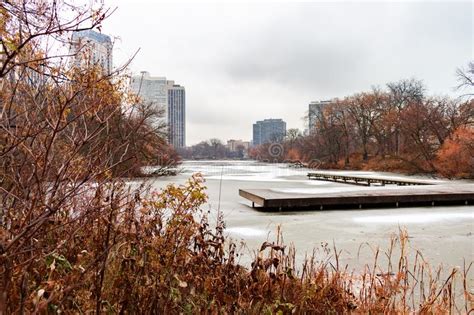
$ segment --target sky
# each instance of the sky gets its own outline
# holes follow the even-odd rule
[[[139,49],[129,68],[132,73],[147,71],[154,76],[164,76],[186,87],[186,144],[191,145],[210,138],[251,140],[253,122],[267,118],[281,118],[287,122],[287,128],[304,129],[308,105],[311,101],[338,98],[369,90],[374,86],[385,87],[386,83],[408,78],[422,79],[430,95],[459,95],[454,89],[457,83],[455,73],[457,68],[466,66],[474,58],[473,19],[473,2],[429,2],[423,1],[381,2],[353,1],[339,2],[273,2],[264,0],[207,2],[159,1],[117,1],[105,0],[105,5],[117,9],[104,23],[102,31],[114,38],[114,66],[121,65]]]

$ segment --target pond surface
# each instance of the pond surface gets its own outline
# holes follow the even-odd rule
[[[186,161],[181,165],[182,171],[178,176],[153,179],[153,187],[160,188],[169,183],[183,184],[193,173],[200,172],[205,176],[209,197],[208,207],[211,211],[211,219],[216,218],[218,208],[222,211],[227,226],[226,233],[238,243],[246,244],[242,247],[241,263],[246,264],[254,257],[256,251],[265,240],[274,241],[277,227],[281,226],[285,243],[294,244],[297,250],[297,259],[303,262],[305,255],[312,255],[313,249],[321,248],[321,244],[329,243],[332,248],[333,242],[337,249],[341,251],[341,262],[357,269],[373,261],[373,251],[377,246],[384,250],[388,248],[390,236],[397,233],[400,228],[407,228],[410,238],[410,247],[423,253],[424,258],[434,265],[442,264],[446,266],[462,266],[464,258],[468,263],[474,260],[474,209],[473,205],[459,206],[397,208],[387,208],[364,210],[309,211],[270,213],[260,212],[252,208],[250,202],[238,195],[238,190],[257,188],[286,192],[307,193],[318,191],[346,191],[372,188],[322,181],[308,180],[306,176],[308,169],[291,168],[283,164],[262,163],[251,161]],[[348,175],[366,175],[414,178],[397,174],[360,171],[342,171]]]

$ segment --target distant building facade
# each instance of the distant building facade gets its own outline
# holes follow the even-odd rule
[[[168,108],[167,112],[168,122],[168,141],[176,148],[180,148],[185,147],[185,89],[184,87],[176,84],[172,81],[167,81],[168,101]]]
[[[236,152],[242,149],[245,151],[247,151],[250,145],[250,142],[248,141],[236,140],[232,139],[227,141],[227,146],[228,150],[232,152]]]
[[[148,72],[144,71],[139,75],[131,77],[130,88],[146,102],[151,103],[158,110],[164,110],[163,118],[155,122],[157,126],[166,123],[168,130],[168,142],[176,148],[184,147],[186,143],[185,138],[185,111],[186,105],[185,88],[162,76],[156,77],[151,76]]]
[[[253,136],[252,145],[260,145],[266,143],[273,142],[277,142],[282,141],[286,134],[286,123],[281,119],[266,119],[256,122],[253,126]]]
[[[322,117],[324,109],[328,106],[334,103],[334,100],[325,100],[323,101],[313,101],[309,104],[308,113],[308,131],[310,134],[314,132],[317,123]]]
[[[78,67],[85,66],[96,65],[100,66],[104,74],[108,75],[112,73],[113,61],[113,54],[112,56],[113,45],[110,37],[108,36],[92,30],[84,30],[73,34],[72,41],[71,52],[74,56],[74,62]]]
[[[150,76],[150,73],[146,71],[142,71],[140,75],[132,76],[130,83],[130,87],[132,91],[142,98],[145,102],[150,103],[158,109],[161,109],[165,111],[165,123],[167,123],[168,96],[167,85],[167,81],[166,77],[156,77]]]

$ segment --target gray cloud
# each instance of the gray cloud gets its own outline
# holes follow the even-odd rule
[[[169,3],[136,1],[118,3],[119,11],[106,23],[104,31],[122,37],[120,46],[115,48],[124,56],[130,55],[136,48],[141,47],[141,52],[132,65],[132,71],[148,70],[155,75],[164,75],[187,87],[187,130],[188,144],[211,137],[251,139],[251,124],[256,120],[272,117],[285,119],[290,127],[303,127],[301,119],[307,109],[308,101],[342,96],[368,89],[373,85],[382,86],[391,81],[413,77],[424,80],[430,93],[439,94],[454,93],[452,89],[456,84],[455,70],[473,58],[473,4],[469,2],[363,2],[271,3],[259,1],[252,3]]]
[[[308,45],[304,44],[296,45],[283,41],[273,43],[266,43],[242,53],[237,58],[228,61],[226,68],[227,74],[235,80],[259,80],[272,81],[278,84],[291,86],[296,89],[332,90],[345,82],[351,82],[355,74],[361,71],[360,67],[364,62],[363,48],[358,46],[358,50],[351,50],[350,55],[346,53],[347,48],[340,45],[326,45],[322,42],[318,45]]]
[[[289,18],[272,21],[273,25],[255,32],[250,39],[250,43],[242,46],[233,58],[229,58],[224,66],[228,75],[236,80],[272,81],[279,84],[291,86],[296,89],[311,90],[325,94],[337,93],[342,90],[350,93],[352,89],[369,88],[370,85],[385,84],[383,79],[394,80],[428,72],[431,76],[422,80],[437,81],[433,73],[442,69],[445,64],[450,64],[450,71],[454,72],[453,63],[463,64],[468,60],[472,43],[472,5],[468,3],[398,3],[394,4],[380,3],[347,4],[337,3],[332,5],[324,4],[305,4],[305,10],[298,11]]]

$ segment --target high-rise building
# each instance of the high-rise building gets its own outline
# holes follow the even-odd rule
[[[309,104],[308,109],[309,107],[308,114],[308,129],[309,133],[312,133],[315,129],[316,125],[321,118],[322,118],[323,112],[326,107],[334,102],[333,100],[325,100],[323,101],[313,101]]]
[[[168,111],[167,115],[168,119],[168,141],[176,148],[180,148],[185,146],[185,89],[184,87],[174,83],[174,81],[167,81],[168,101]]]
[[[258,145],[271,142],[278,142],[282,141],[286,134],[286,123],[281,119],[265,119],[262,121],[257,121],[253,126],[253,138],[252,145]]]
[[[71,52],[74,56],[74,63],[78,66],[84,66],[97,65],[101,67],[104,74],[108,75],[112,73],[112,51],[113,45],[110,37],[108,36],[92,30],[86,30],[74,33],[72,39]]]
[[[151,103],[158,110],[164,110],[163,118],[156,121],[157,126],[163,123],[167,124],[168,138],[168,142],[176,148],[185,147],[185,88],[175,83],[174,81],[168,80],[164,77],[152,77],[148,72],[144,71],[139,75],[131,77],[130,85],[131,89],[146,102]]]
[[[132,90],[134,92],[146,102],[151,104],[158,110],[164,110],[164,118],[158,122],[164,122],[168,124],[167,114],[168,112],[168,97],[167,82],[166,77],[156,77],[150,76],[149,72],[145,71],[141,71],[140,75],[132,76],[130,83],[130,87]]]

